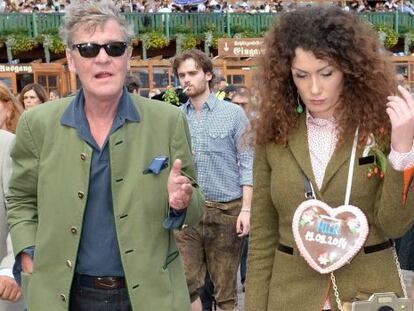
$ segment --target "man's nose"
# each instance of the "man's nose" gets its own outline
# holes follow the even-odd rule
[[[190,82],[190,76],[189,75],[185,75],[183,79],[184,83],[188,84],[186,83]]]
[[[104,61],[104,62],[109,60],[110,58],[110,57],[107,53],[103,47],[101,47],[98,54],[95,58],[97,61]]]

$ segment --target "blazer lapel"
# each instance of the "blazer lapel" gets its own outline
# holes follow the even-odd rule
[[[355,136],[353,135],[346,138],[342,145],[336,148],[326,168],[321,189],[321,192],[323,192],[331,180],[342,166],[346,164],[347,170],[349,167],[349,163],[352,150],[353,141]],[[346,185],[346,178],[345,180],[344,188]],[[346,174],[347,179],[348,174]],[[345,187],[344,190],[345,192]]]
[[[293,156],[296,160],[302,171],[312,183],[318,198],[321,195],[317,188],[313,172],[311,163],[309,147],[308,142],[306,122],[306,115],[304,112],[300,117],[299,122],[299,126],[291,131],[291,133],[289,136],[288,146]]]

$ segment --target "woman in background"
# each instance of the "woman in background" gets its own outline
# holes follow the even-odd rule
[[[20,95],[19,100],[24,109],[26,110],[33,107],[48,101],[48,97],[47,93],[42,85],[36,83],[32,83],[25,86],[20,93]]]

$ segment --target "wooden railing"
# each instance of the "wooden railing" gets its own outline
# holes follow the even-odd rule
[[[156,29],[160,29],[169,37],[174,35],[176,29],[184,27],[191,29],[195,35],[203,33],[207,27],[214,28],[217,32],[225,34],[228,36],[233,36],[237,29],[243,28],[248,30],[258,36],[262,35],[270,26],[279,14],[265,13],[257,13],[253,14],[241,13],[227,13],[227,14],[215,13],[126,13],[125,17],[133,26],[137,37],[144,28]],[[46,31],[58,28],[63,20],[64,15],[59,13],[0,13],[0,34],[5,32],[23,28],[28,30],[30,36],[34,37]],[[390,12],[392,13],[361,13],[361,17],[365,18],[374,24],[383,24],[394,29],[399,33],[403,30],[414,30],[414,17],[406,13]]]

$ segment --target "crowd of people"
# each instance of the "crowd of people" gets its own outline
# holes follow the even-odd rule
[[[111,0],[74,0],[65,10],[66,15],[61,29],[69,70],[78,76],[82,86],[73,96],[54,100],[39,84],[26,85],[17,99],[5,85],[0,85],[0,259],[7,258],[8,266],[0,266],[0,303],[7,301],[9,310],[115,311],[119,310],[202,311],[235,311],[238,306],[236,281],[239,265],[245,290],[244,311],[300,310],[337,311],[359,303],[367,303],[372,294],[391,293],[408,309],[409,301],[405,283],[412,284],[414,272],[405,271],[405,281],[399,268],[412,270],[414,207],[414,99],[383,49],[376,33],[367,22],[337,6],[303,7],[284,12],[266,35],[264,55],[259,60],[257,89],[228,85],[225,78],[215,76],[211,59],[198,49],[187,50],[172,58],[172,69],[179,83],[181,105],[177,107],[153,99],[165,99],[161,93],[148,98],[138,96],[140,84],[137,78],[128,74],[131,51],[127,46],[134,32]]]
[[[205,13],[209,12],[214,13],[276,13],[283,11],[290,11],[302,6],[311,5],[313,1],[273,0],[258,1],[254,0],[241,0],[232,2],[225,0],[211,0],[199,1],[194,4],[181,4],[172,0],[157,0],[153,1],[145,0],[119,0],[115,1],[122,12],[149,13],[177,13],[182,12]],[[383,0],[379,1],[361,0],[332,0],[331,3],[337,5],[346,11],[354,11],[358,13],[377,12],[395,12],[408,13],[414,16],[414,6],[411,0]],[[30,13],[34,12],[47,13],[64,13],[67,5],[70,4],[70,0],[0,0],[0,12],[13,12]]]

